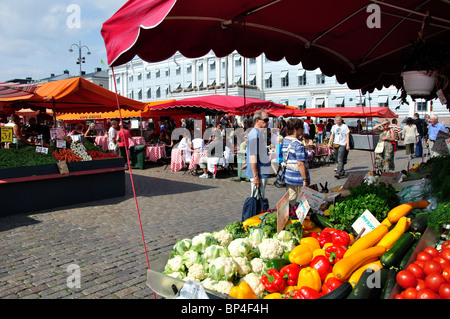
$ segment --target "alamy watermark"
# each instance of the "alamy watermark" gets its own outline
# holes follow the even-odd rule
[[[368,28],[372,29],[377,28],[381,28],[381,9],[379,5],[375,4],[371,4],[367,6],[366,12],[371,14],[367,17],[366,22],[366,24]]]
[[[69,275],[67,278],[67,286],[69,289],[80,288],[81,288],[81,273],[80,266],[76,264],[72,264],[68,265],[66,270]]]
[[[71,4],[67,6],[66,11],[69,14],[66,20],[66,24],[69,29],[77,29],[81,28],[81,9],[79,5],[77,4]]]

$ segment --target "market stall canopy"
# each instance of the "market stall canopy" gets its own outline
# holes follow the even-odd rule
[[[33,96],[36,91],[39,87],[39,85],[31,84],[24,84],[8,82],[0,82],[0,100],[7,101],[12,101],[18,98],[27,98]]]
[[[112,111],[117,110],[117,102],[122,109],[133,110],[144,110],[146,104],[118,95],[111,91],[87,80],[80,77],[76,77],[63,80],[50,82],[41,84],[32,97],[18,97],[13,100],[5,101],[0,98],[0,102],[8,102],[12,108],[18,108],[27,107],[31,108],[36,107],[55,108],[57,113],[80,113],[92,111],[99,112]]]
[[[147,62],[156,62],[171,58],[177,51],[189,58],[201,57],[213,51],[217,57],[224,57],[236,51],[245,57],[252,58],[264,53],[267,59],[277,61],[285,58],[292,66],[301,63],[305,70],[320,69],[326,76],[335,76],[340,84],[346,83],[350,89],[360,89],[371,92],[384,86],[397,85],[401,66],[400,60],[411,47],[411,42],[416,40],[425,16],[428,24],[424,39],[429,43],[442,43],[442,47],[450,48],[450,1],[400,0],[373,1],[349,0],[344,1],[326,0],[311,1],[289,0],[254,0],[250,1],[236,0],[222,1],[182,0],[130,0],[103,24],[101,32],[104,39],[109,66],[118,66],[130,61],[137,55]]]
[[[287,107],[284,109],[272,109],[267,111],[267,112],[270,116],[277,117],[282,117],[280,116],[287,117],[296,117],[309,116],[306,114],[306,110],[301,110],[297,108],[293,109],[294,108],[287,108]]]
[[[193,97],[160,104],[153,105],[149,107],[149,112],[156,111],[174,109],[191,110],[195,109],[202,110],[202,112],[208,111],[214,113],[232,113],[236,115],[241,114],[251,113],[261,109],[285,109],[284,105],[275,103],[268,101],[240,96],[218,95],[209,95],[207,96]]]
[[[354,118],[364,118],[368,117],[385,118],[398,118],[398,115],[393,112],[387,107],[368,107],[359,106],[355,107],[314,108],[300,110],[298,109],[294,110],[290,109],[280,110],[269,110],[268,114],[277,117],[283,116],[284,117],[322,117],[333,118],[337,115],[340,115],[341,117]]]

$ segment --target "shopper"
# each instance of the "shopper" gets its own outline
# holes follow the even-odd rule
[[[384,143],[383,152],[375,154],[375,168],[383,172],[387,172],[395,170],[394,157],[395,136],[393,130],[389,126],[389,120],[385,120],[380,124],[373,126],[374,131],[382,130],[379,136],[379,143]]]
[[[270,171],[270,160],[267,149],[267,140],[266,136],[269,119],[267,112],[263,110],[259,110],[254,114],[253,119],[254,126],[253,127],[248,134],[247,143],[247,164],[245,173],[248,178],[250,178],[251,184],[251,192],[252,196],[257,194],[256,190],[258,187],[263,198],[265,194],[265,189]]]
[[[439,131],[446,132],[446,129],[444,124],[438,122],[438,116],[433,114],[430,118],[430,123],[428,129],[428,135],[427,146],[429,146],[430,152],[430,157],[436,157],[440,155],[440,154],[432,150],[437,137]]]
[[[309,128],[309,137],[312,141],[315,140],[316,136],[316,125],[314,124],[314,120],[312,119],[310,119]],[[304,132],[307,134],[308,134],[308,132]]]
[[[27,145],[31,145],[31,144],[22,134],[22,132],[20,128],[20,117],[16,114],[11,114],[9,122],[3,127],[12,127],[13,131],[13,140],[12,144],[14,144],[18,147],[21,147]],[[6,148],[12,148],[11,143],[7,143],[5,147]]]
[[[323,142],[325,130],[325,127],[323,123],[323,119],[322,121],[321,119],[317,125],[317,131],[318,129],[317,137],[317,142],[318,144],[322,144]]]
[[[84,134],[84,138],[85,136],[86,140],[92,143],[96,142],[95,141],[95,137],[97,136],[97,133],[95,129],[95,123],[93,122],[91,122],[88,127],[87,131]]]
[[[287,136],[283,139],[282,150],[283,158],[287,156],[285,176],[286,190],[289,194],[289,200],[290,206],[295,206],[302,187],[306,187],[310,184],[310,179],[308,165],[308,158],[305,146],[298,138],[303,135],[303,121],[297,118],[287,120]]]
[[[108,147],[108,151],[111,153],[118,153],[118,147],[116,150],[117,142],[117,131],[119,127],[119,125],[117,121],[116,120],[112,120],[111,122],[111,126],[108,131],[108,142],[109,140]]]
[[[123,124],[122,123],[121,128],[117,133],[117,141],[119,149],[119,156],[124,157],[126,160],[127,156],[127,153],[129,149],[130,145],[129,144],[129,139],[131,139],[131,135],[127,124]]]
[[[350,150],[349,129],[347,125],[343,123],[342,118],[339,114],[335,118],[335,124],[332,126],[330,139],[328,143],[328,147],[333,147],[335,156],[337,163],[337,169],[335,177],[338,178],[345,176],[345,171],[344,169],[346,152]]]
[[[413,156],[416,143],[419,141],[419,134],[416,126],[413,119],[409,117],[410,118],[407,118],[405,126],[403,127],[402,134],[404,142],[406,149],[406,153],[408,157],[409,155],[409,159],[413,159]]]
[[[398,123],[397,119],[393,119],[391,125],[389,126],[393,131],[395,136],[395,140],[396,146],[394,152],[396,152],[398,148],[398,144],[399,142],[402,138],[402,132],[400,126],[396,123]]]
[[[419,136],[417,143],[416,141],[415,152],[415,156],[418,157],[422,157],[423,153],[423,149],[422,140],[424,136],[424,133],[425,121],[421,119],[420,118],[418,113],[415,113],[414,116],[413,123],[416,125]]]

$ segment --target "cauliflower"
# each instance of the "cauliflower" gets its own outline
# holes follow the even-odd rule
[[[195,264],[190,267],[187,275],[185,278],[185,280],[199,281],[203,280],[207,277],[207,273],[204,268],[202,264]]]
[[[189,250],[181,256],[183,262],[187,268],[189,268],[193,265],[202,261],[201,256],[198,252],[191,250]]]
[[[212,260],[209,266],[209,277],[210,277],[218,281],[223,280],[227,281],[230,280],[237,274],[238,270],[237,264],[235,262],[232,257],[219,257],[213,260]]]
[[[173,272],[169,274],[166,274],[171,277],[176,278],[181,280],[185,278],[185,273],[183,272]]]
[[[183,239],[176,242],[173,247],[172,254],[177,255],[182,255],[190,249],[192,244],[192,240],[190,239]]]
[[[290,241],[284,242],[282,241],[281,243],[285,252],[289,252],[291,251],[297,246],[295,242],[294,241]]]
[[[284,253],[284,249],[282,244],[279,240],[270,238],[265,238],[258,247],[260,252],[260,257],[263,259],[273,259],[280,258],[280,256]]]
[[[247,282],[250,286],[256,295],[256,296],[260,297],[260,296],[265,290],[265,288],[261,281],[261,275],[251,272],[242,278],[239,283],[243,282]]]
[[[233,239],[233,235],[228,231],[224,229],[222,230],[221,230],[212,234],[214,238],[218,241],[221,246],[227,247]]]
[[[234,286],[232,282],[228,281],[220,280],[222,281],[217,281],[208,277],[204,280],[200,282],[204,288],[216,291],[222,293],[229,294],[231,290]]]
[[[249,262],[251,263],[252,271],[253,272],[258,274],[262,274],[265,269],[265,265],[262,259],[260,258],[254,258]]]
[[[229,252],[232,257],[246,257],[252,248],[252,244],[249,239],[245,238],[239,238],[234,240],[229,244],[228,249]]]
[[[266,236],[263,230],[259,228],[250,228],[249,231],[248,239],[250,240],[253,246],[253,247],[257,247],[262,241]]]
[[[289,231],[283,230],[279,233],[274,235],[273,239],[277,239],[282,242],[287,242],[293,239],[294,237],[294,235]]]
[[[236,262],[238,270],[238,274],[241,276],[243,276],[249,273],[252,269],[251,264],[247,258],[245,257],[233,257],[233,260]]]
[[[211,233],[206,232],[200,234],[196,236],[192,239],[192,249],[200,253],[204,253],[205,249],[210,246],[218,243],[216,239],[213,237]]]
[[[219,245],[211,245],[205,249],[205,251],[202,257],[208,261],[213,260],[217,258],[222,256],[227,257],[229,257],[229,253],[227,248]]]
[[[163,273],[168,274],[170,274],[174,272],[184,272],[185,270],[185,266],[182,257],[178,256],[172,257],[174,258],[169,259],[165,267],[165,269]]]

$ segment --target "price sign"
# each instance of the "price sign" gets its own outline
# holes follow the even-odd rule
[[[442,155],[447,155],[449,154],[449,150],[447,146],[446,139],[450,138],[450,135],[442,131],[439,131],[438,133],[432,149],[432,151],[436,152]]]
[[[57,128],[50,128],[50,139],[53,140],[57,138]]]
[[[353,188],[361,184],[364,180],[364,178],[366,174],[362,173],[354,173],[350,174],[345,183],[343,186],[344,189],[349,189],[349,187],[351,187]]]
[[[388,184],[398,183],[400,180],[402,174],[400,173],[402,172],[383,172],[379,179],[377,184],[383,183]]]
[[[13,142],[13,128],[11,127],[1,127],[1,142]]]
[[[300,198],[304,197],[307,201],[311,209],[318,210],[323,202],[327,194],[321,193],[308,187],[302,187],[299,197]]]
[[[289,194],[287,191],[284,195],[276,205],[277,209],[277,233],[278,233],[284,229],[289,217]]]
[[[48,154],[48,148],[46,147],[36,146],[36,152],[46,154]]]
[[[61,140],[57,139],[56,142],[56,147],[59,148],[66,148],[66,142],[65,140]]]
[[[361,236],[361,237],[368,233],[377,227],[381,224],[370,212],[371,211],[367,210],[353,223],[352,227],[358,234],[364,229],[365,229]]]
[[[300,199],[298,207],[296,211],[297,218],[298,218],[300,223],[304,223],[303,222],[310,209],[310,206],[306,198],[302,196]]]

